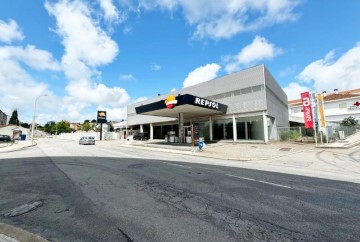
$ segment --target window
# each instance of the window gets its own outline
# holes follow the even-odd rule
[[[346,109],[347,108],[347,104],[345,103],[340,103],[339,106],[340,109]]]

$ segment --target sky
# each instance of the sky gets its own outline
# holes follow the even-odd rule
[[[82,122],[87,119],[96,119],[97,110],[105,110],[109,121],[120,121],[126,118],[127,105],[203,82],[255,66],[263,63],[287,94],[289,100],[299,99],[301,92],[308,91],[332,93],[335,88],[341,91],[360,88],[360,14],[360,1],[320,0],[169,0],[35,0],[0,0],[0,110],[9,115],[16,109],[21,122],[31,123],[36,102],[36,121],[43,124],[50,121]]]

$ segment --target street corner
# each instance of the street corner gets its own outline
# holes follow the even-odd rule
[[[10,143],[1,143],[0,146],[0,152],[4,152],[13,151],[19,150],[28,147],[35,146],[36,144],[36,142],[35,141],[33,145],[31,141],[16,141],[18,142]]]
[[[2,223],[0,223],[0,242],[47,242],[49,241],[45,239],[38,235],[34,234],[22,229],[8,224]]]

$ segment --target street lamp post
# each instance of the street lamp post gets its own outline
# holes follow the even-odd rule
[[[32,122],[31,137],[31,143],[33,146],[34,142],[33,144],[34,140],[33,142],[34,132],[35,121],[36,111],[37,101],[40,97],[47,96],[49,95],[46,94],[38,96],[35,100],[34,109],[33,119]]]

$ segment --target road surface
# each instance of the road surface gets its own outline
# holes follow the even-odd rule
[[[285,174],[237,168],[198,164],[199,159],[211,160],[206,158],[112,146],[103,143],[92,146],[82,146],[74,141],[44,139],[38,141],[38,145],[18,151],[0,153],[0,222],[11,224],[40,235],[50,241],[357,241],[360,237],[360,184]],[[3,215],[14,208],[40,200],[43,205],[24,214],[12,217]]]

